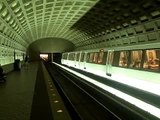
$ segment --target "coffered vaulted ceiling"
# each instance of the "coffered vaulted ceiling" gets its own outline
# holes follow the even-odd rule
[[[1,39],[5,39],[1,42],[7,41],[10,47],[17,47],[22,50],[26,48],[29,44],[38,39],[43,38],[51,37],[64,38],[68,40],[72,41],[77,34],[79,34],[79,31],[72,30],[70,29],[72,25],[76,23],[80,18],[98,2],[98,0],[1,0],[0,3],[0,25]]]
[[[0,36],[1,44],[5,44],[7,46],[12,48],[16,48],[20,50],[26,50],[29,44],[30,44],[36,40],[43,38],[53,37],[56,38],[62,38],[66,39],[70,41],[77,47],[85,46],[87,40],[91,39],[98,35],[109,33],[130,27],[136,24],[140,24],[144,22],[149,21],[152,19],[158,18],[160,15],[160,0],[0,0]]]

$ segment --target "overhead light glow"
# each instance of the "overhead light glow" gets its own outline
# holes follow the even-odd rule
[[[40,58],[45,59],[43,60],[48,60],[48,54],[40,54]]]

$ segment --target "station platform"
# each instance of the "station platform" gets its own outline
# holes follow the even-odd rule
[[[30,115],[32,104],[33,97],[34,93],[34,89],[36,80],[38,67],[38,63],[31,63],[27,65],[29,66],[24,67],[19,71],[15,71],[11,72],[8,74],[6,79],[6,83],[0,83],[0,120],[28,120],[30,119]]]
[[[35,63],[30,63],[26,66],[22,67],[19,71],[14,71],[7,74],[6,82],[5,83],[1,82],[0,85],[0,120],[70,120],[70,117],[65,109],[63,102],[60,97],[46,69],[43,63],[41,62],[33,62]]]

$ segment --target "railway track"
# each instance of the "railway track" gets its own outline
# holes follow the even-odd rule
[[[127,103],[123,100],[119,98],[88,82],[80,78],[65,70],[64,70],[53,64],[49,64],[45,65],[47,66],[49,72],[52,77],[53,81],[56,85],[58,88],[59,92],[63,98],[64,102],[67,107],[72,118],[72,119],[81,120],[111,120],[115,119],[119,120],[123,119],[124,120],[132,119],[149,120],[154,118],[155,119],[153,116],[149,116],[145,114],[146,113],[142,111]]]

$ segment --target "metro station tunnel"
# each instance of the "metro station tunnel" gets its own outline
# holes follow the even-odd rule
[[[159,120],[160,118],[160,0],[0,0],[0,120]]]

